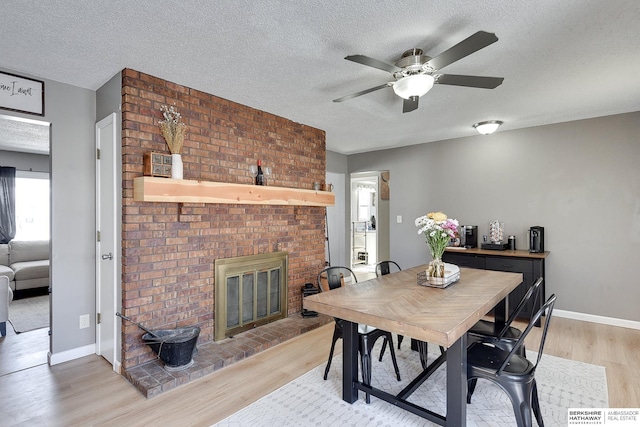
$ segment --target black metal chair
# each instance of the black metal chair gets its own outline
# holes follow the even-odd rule
[[[358,324],[359,347],[359,351],[361,358],[361,367],[363,383],[367,385],[371,385],[371,351],[378,338],[382,337],[390,344],[391,356],[398,382],[401,379],[394,349],[391,333],[366,325]],[[319,289],[324,292],[344,286],[346,281],[345,274],[350,275],[354,283],[357,283],[357,279],[352,270],[347,267],[334,266],[323,269],[318,275],[317,280]],[[336,340],[343,338],[343,319],[335,318],[335,323],[334,332],[329,356],[323,379],[327,379],[335,348]],[[371,402],[368,393],[366,399],[367,403]]]
[[[511,350],[522,333],[523,332],[511,325],[530,301],[534,301],[538,300],[539,290],[544,278],[539,277],[536,281],[527,291],[505,323],[504,327],[500,330],[496,330],[494,322],[484,320],[480,320],[468,331],[467,336],[469,345],[475,342],[489,342],[507,351]],[[524,357],[526,352],[524,344],[519,349],[518,354]]]
[[[375,267],[375,271],[376,277],[378,277],[389,274],[393,272],[402,270],[399,265],[395,262],[390,260],[378,262]],[[379,361],[381,361],[385,351],[387,342],[385,340],[379,357]],[[398,350],[402,349],[401,348],[401,344],[404,338],[402,335],[398,335]]]
[[[388,260],[386,261],[382,261],[377,264],[375,268],[376,277],[379,277],[383,275],[390,274],[393,270],[393,272],[397,271],[401,271],[400,267],[397,263],[393,261]]]
[[[518,427],[532,427],[532,409],[539,427],[544,426],[540,411],[535,374],[535,370],[541,359],[553,309],[556,301],[556,296],[552,295],[531,319],[527,327],[521,334],[509,352],[486,342],[475,342],[469,348],[467,354],[467,378],[469,383],[467,398],[467,403],[471,403],[471,398],[474,391],[477,379],[486,379],[499,385],[508,395],[512,403]],[[546,311],[547,315],[544,324],[537,357],[535,364],[519,354],[519,350],[524,344],[524,340],[536,323]]]

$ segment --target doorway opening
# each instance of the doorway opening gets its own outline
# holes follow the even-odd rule
[[[375,266],[379,261],[388,259],[389,253],[389,207],[388,200],[381,199],[381,171],[376,171],[351,174],[351,181],[350,190],[351,194],[350,233],[350,259],[351,267],[360,281],[375,277]]]
[[[51,306],[49,295],[51,290],[50,269],[51,228],[50,159],[51,124],[47,122],[0,114],[0,166],[15,168],[15,210],[16,232],[14,237],[0,248],[0,263],[11,269],[12,275],[10,283],[14,298],[9,305],[9,322],[7,326],[7,340],[0,350],[0,360],[5,361],[0,368],[0,376],[47,363],[47,354],[50,350]]]

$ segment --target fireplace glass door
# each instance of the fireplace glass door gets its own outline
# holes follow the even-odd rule
[[[287,255],[285,251],[276,253],[217,260],[215,276],[215,340],[217,341],[260,325],[282,318],[287,316]]]
[[[281,312],[280,268],[270,270],[245,273],[239,275],[226,277],[227,297],[227,319],[226,323],[227,329],[235,328],[249,323],[258,321]]]

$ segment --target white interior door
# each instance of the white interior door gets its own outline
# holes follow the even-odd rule
[[[117,261],[116,243],[116,114],[113,113],[96,124],[96,243],[96,311],[97,315],[96,328],[96,353],[110,362],[118,372],[116,353],[117,349],[115,313],[117,305],[116,294]]]

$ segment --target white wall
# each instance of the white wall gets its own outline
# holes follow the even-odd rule
[[[430,211],[441,210],[465,224],[478,225],[480,235],[487,234],[489,221],[499,219],[505,223],[505,234],[516,234],[518,249],[527,249],[526,230],[533,225],[545,226],[545,249],[551,252],[546,261],[547,294],[556,293],[558,297],[556,308],[574,312],[634,321],[640,321],[637,303],[640,297],[636,268],[640,253],[640,159],[640,112],[496,133],[489,136],[476,136],[348,156],[349,172],[390,169],[390,202],[391,257],[407,267],[428,261],[427,247],[414,226],[415,218]],[[396,224],[396,215],[403,215],[403,224]]]

